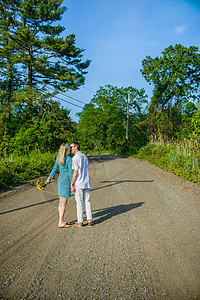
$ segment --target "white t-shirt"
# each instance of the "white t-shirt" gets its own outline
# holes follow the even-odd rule
[[[72,169],[78,171],[78,175],[74,186],[80,189],[89,189],[90,187],[90,182],[88,168],[88,160],[86,156],[80,151],[78,151],[74,156],[72,159]]]

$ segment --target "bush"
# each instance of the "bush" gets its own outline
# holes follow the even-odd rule
[[[155,144],[149,144],[144,147],[140,148],[139,152],[133,156],[138,158],[145,159],[150,162],[162,168],[179,176],[189,180],[193,182],[200,183],[200,157],[199,140],[195,139],[189,140],[184,140],[178,143],[163,144],[163,142]]]
[[[45,153],[41,153],[38,151],[34,151],[28,155],[20,156],[10,156],[2,159],[0,171],[0,188],[6,189],[17,184],[28,180],[33,178],[38,177],[50,172],[55,162],[57,154],[53,154],[49,152]]]

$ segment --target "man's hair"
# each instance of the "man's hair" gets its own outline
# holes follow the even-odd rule
[[[74,146],[76,146],[79,151],[80,151],[80,144],[77,142],[73,142]]]

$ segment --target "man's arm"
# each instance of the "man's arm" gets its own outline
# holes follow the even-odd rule
[[[72,192],[75,191],[75,183],[78,175],[78,171],[77,170],[73,170],[73,174],[72,179],[70,186],[71,186],[71,190]]]

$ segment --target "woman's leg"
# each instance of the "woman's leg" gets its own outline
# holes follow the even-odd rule
[[[64,216],[67,202],[69,197],[67,198],[66,198],[59,196],[59,202],[58,209],[59,217],[59,221],[58,226],[60,227],[65,225],[67,223],[65,222],[64,221]]]

